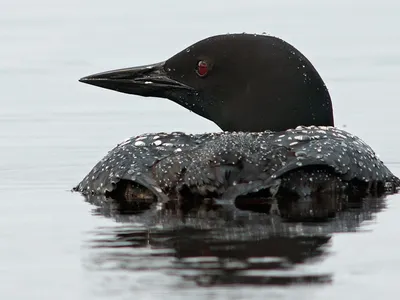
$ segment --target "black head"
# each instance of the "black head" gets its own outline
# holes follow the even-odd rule
[[[258,131],[271,130],[278,131],[302,125],[317,125],[334,126],[331,100],[325,84],[309,60],[291,45],[280,39],[271,36],[243,34],[228,34],[208,38],[192,45],[164,62],[145,66],[115,70],[89,76],[81,79],[82,82],[130,94],[167,98],[212,121],[225,131]]]

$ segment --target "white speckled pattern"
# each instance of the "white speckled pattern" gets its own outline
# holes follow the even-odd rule
[[[394,183],[398,187],[400,182],[374,153],[372,149],[359,138],[342,130],[332,127],[300,127],[282,132],[267,132],[256,133],[230,132],[190,135],[179,132],[146,134],[131,138],[118,145],[105,156],[78,185],[75,189],[85,194],[103,194],[114,189],[114,185],[122,179],[136,182],[150,189],[159,199],[167,200],[169,191],[178,189],[183,186],[188,186],[197,193],[217,192],[221,197],[233,197],[275,185],[279,178],[293,170],[312,165],[332,168],[343,181],[349,181],[355,179],[366,182]]]

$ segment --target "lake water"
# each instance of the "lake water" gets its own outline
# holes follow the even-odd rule
[[[398,81],[400,77],[400,4],[394,1],[316,1],[230,1],[152,1],[3,0],[0,12],[0,79],[1,93],[0,130],[1,144],[0,167],[2,201],[0,205],[0,299],[160,299],[272,299],[394,299],[400,277],[400,247],[398,219],[400,212],[400,196],[394,195],[341,214],[328,224],[285,224],[276,218],[253,217],[243,223],[222,224],[215,220],[189,218],[185,227],[173,218],[148,225],[143,217],[120,216],[107,208],[101,209],[84,201],[80,195],[69,191],[109,149],[125,138],[145,132],[167,131],[204,132],[220,130],[215,125],[166,100],[131,96],[85,85],[76,81],[82,76],[110,69],[146,64],[163,60],[196,41],[211,35],[232,32],[267,33],[281,37],[294,45],[312,61],[329,87],[333,101],[337,126],[359,136],[372,146],[394,172],[400,176]]]

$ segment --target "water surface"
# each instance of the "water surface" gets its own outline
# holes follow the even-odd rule
[[[219,130],[217,126],[166,100],[130,96],[77,83],[80,77],[100,71],[161,61],[194,42],[210,35],[231,32],[267,33],[281,37],[293,44],[311,60],[329,87],[333,101],[337,126],[356,134],[369,143],[396,174],[400,175],[398,154],[400,125],[397,82],[400,77],[400,39],[398,15],[400,4],[390,0],[376,1],[254,1],[250,3],[215,1],[190,2],[138,1],[49,1],[5,0],[0,11],[0,75],[1,91],[0,132],[1,142],[0,168],[2,200],[0,206],[0,258],[0,295],[2,299],[96,299],[105,297],[115,299],[153,299],[160,295],[169,299],[262,299],[266,297],[281,299],[336,299],[341,298],[364,299],[389,298],[397,291],[400,245],[397,217],[400,213],[399,197],[395,195],[384,199],[366,202],[362,206],[343,213],[330,222],[321,224],[287,224],[276,218],[254,216],[248,220],[226,222],[194,216],[183,221],[178,218],[162,218],[151,223],[144,217],[121,216],[108,207],[99,208],[84,201],[82,196],[68,192],[109,149],[125,138],[145,132],[181,130],[188,132],[203,132]]]

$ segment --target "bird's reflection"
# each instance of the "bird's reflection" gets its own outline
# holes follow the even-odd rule
[[[93,261],[97,270],[102,270],[111,264],[115,267],[134,272],[139,272],[143,270],[154,270],[183,278],[201,285],[252,284],[252,285],[305,283],[312,282],[328,282],[332,279],[330,274],[309,274],[295,270],[295,265],[321,257],[324,253],[322,246],[330,240],[330,236],[270,236],[248,239],[242,237],[246,234],[240,229],[233,230],[222,238],[212,230],[184,227],[173,230],[142,230],[126,229],[120,232],[108,233],[103,232],[101,237],[92,241],[91,246],[95,248],[102,248],[99,255]]]
[[[326,283],[332,281],[332,274],[307,270],[306,266],[311,266],[328,255],[329,242],[333,233],[340,232],[357,231],[362,221],[372,219],[373,214],[385,207],[384,197],[365,197],[361,199],[348,199],[345,206],[335,207],[334,203],[343,203],[339,198],[318,200],[318,208],[326,212],[327,219],[322,221],[318,218],[313,222],[287,222],[281,216],[262,213],[247,212],[240,215],[222,215],[211,209],[192,209],[182,213],[152,210],[134,214],[129,206],[101,197],[91,197],[86,200],[96,205],[94,213],[113,218],[124,225],[111,228],[99,228],[89,243],[91,253],[87,266],[93,270],[115,270],[138,273],[144,270],[183,279],[183,282],[206,286],[233,285],[281,285],[309,283]],[[285,206],[286,214],[299,216],[299,205],[291,204]],[[302,215],[309,221],[310,217],[303,208],[302,202]],[[311,215],[315,215],[315,206]]]

